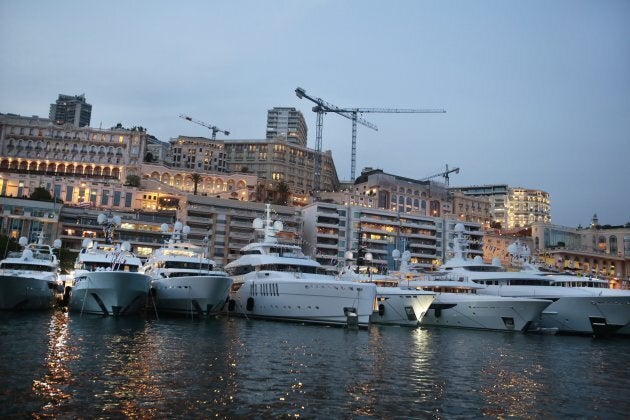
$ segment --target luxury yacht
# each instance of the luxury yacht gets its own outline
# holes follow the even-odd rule
[[[437,295],[422,320],[420,325],[431,326],[452,327],[487,330],[524,332],[531,331],[538,331],[541,312],[552,303],[548,300],[524,298],[512,298],[483,295],[477,292],[485,287],[471,282],[466,277],[437,273],[416,273],[408,264],[409,256],[402,253],[400,287],[429,291]]]
[[[145,305],[148,294],[151,277],[140,272],[141,260],[130,251],[130,245],[127,241],[117,245],[112,245],[113,229],[121,224],[118,216],[108,217],[101,213],[98,218],[98,223],[102,225],[105,233],[105,244],[100,244],[89,239],[85,239],[76,261],[72,288],[69,301],[70,310],[82,313],[119,316],[125,315],[135,312]]]
[[[29,244],[26,237],[20,237],[19,244],[23,247],[22,251],[10,252],[4,260],[0,261],[0,309],[51,309],[59,298],[63,290],[63,285],[58,277],[59,265],[59,260],[53,252],[53,247],[58,248],[62,245],[57,239],[52,247],[43,243],[43,234],[39,233],[37,242]]]
[[[206,256],[205,248],[183,241],[191,229],[178,221],[173,225],[173,231],[163,247],[154,251],[152,255],[141,270],[152,277],[151,286],[151,292],[158,312],[188,315],[206,316],[220,311],[226,303],[229,295],[232,279],[223,271],[215,271],[215,262]],[[168,225],[164,223],[161,227],[164,233],[168,233]]]
[[[483,287],[478,290],[478,294],[510,297],[544,299],[553,301],[542,313],[540,325],[542,329],[557,329],[558,333],[573,334],[596,334],[623,333],[630,322],[630,294],[616,292],[602,288],[584,287],[566,287],[570,284],[560,278],[530,271],[509,272],[496,264],[485,264],[479,256],[471,260],[465,257],[466,241],[463,234],[465,228],[461,223],[455,226],[456,236],[454,243],[455,256],[440,268],[442,273],[458,276],[462,276]]]
[[[239,258],[227,264],[225,268],[234,281],[228,306],[228,311],[250,318],[255,318],[365,328],[369,327],[376,291],[376,285],[339,280],[331,275],[323,274],[323,269],[318,262],[306,257],[299,246],[279,243],[275,234],[283,229],[281,221],[271,222],[270,206],[267,205],[266,220],[257,219],[253,221],[255,230],[264,233],[263,241],[246,245],[242,250]]]
[[[437,295],[433,292],[400,287],[400,278],[395,275],[391,276],[371,272],[371,266],[350,264],[343,267],[339,273],[339,279],[363,283],[373,283],[376,287],[376,296],[371,320],[373,324],[393,325],[415,327],[419,326],[428,309]],[[359,256],[358,261],[364,259],[369,262],[373,258],[369,252]],[[346,254],[346,261],[350,261],[354,258],[349,250]]]

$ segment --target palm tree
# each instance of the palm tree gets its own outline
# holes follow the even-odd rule
[[[277,198],[277,204],[284,205],[286,205],[290,195],[290,189],[288,185],[283,181],[280,181],[277,185],[276,190],[278,195]]]
[[[196,195],[197,195],[198,185],[202,178],[202,176],[198,173],[193,173],[191,176],[193,183],[193,194]]]
[[[264,200],[265,191],[265,187],[264,183],[260,182],[262,183],[258,183],[256,187],[256,201],[261,202],[265,201]]]

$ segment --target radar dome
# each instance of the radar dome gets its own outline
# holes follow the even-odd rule
[[[92,247],[93,243],[91,239],[87,238],[85,238],[82,242],[82,247],[84,248],[88,248]]]
[[[353,254],[352,251],[346,251],[344,255],[345,259],[350,260],[354,259],[353,258]]]
[[[473,261],[478,264],[482,264],[483,262],[483,260],[481,256],[478,255],[473,258]]]
[[[22,236],[21,238],[20,236],[18,243],[22,246],[26,246],[28,243],[28,239],[26,237]]]
[[[465,231],[465,227],[464,224],[460,223],[457,223],[454,228],[454,232],[459,233],[463,232]]]
[[[175,231],[179,231],[181,230],[183,225],[182,224],[180,221],[176,221],[174,225],[174,229]]]
[[[254,229],[262,229],[263,227],[263,223],[262,219],[258,218],[255,218],[253,221],[253,225]]]
[[[164,223],[162,224],[161,224],[160,228],[163,233],[167,233],[168,231],[168,224]]]
[[[500,267],[501,265],[500,259],[498,257],[494,257],[491,264],[494,266]]]
[[[392,252],[392,256],[395,260],[396,259],[400,258],[401,254],[399,250],[395,249]]]
[[[105,222],[107,218],[105,214],[102,213],[98,215],[97,220],[98,223],[101,224],[105,223]]]
[[[56,248],[61,248],[62,242],[60,239],[56,239],[53,243],[53,247]]]
[[[373,259],[373,258],[372,254],[368,252],[368,253],[365,254],[365,260],[368,261],[372,261]]]
[[[131,250],[131,246],[129,242],[123,242],[121,246],[121,249],[124,251],[129,251]]]
[[[182,232],[186,235],[188,235],[189,234],[191,229],[190,226],[186,225],[185,227],[184,225]]]
[[[402,255],[402,259],[406,261],[410,260],[411,256],[411,255],[410,251],[404,251]]]
[[[113,219],[114,224],[117,226],[119,226],[121,223],[121,217],[119,216],[114,216]]]
[[[282,222],[278,220],[279,221],[275,221],[273,225],[274,229],[274,230],[278,231],[282,231],[283,229],[283,224]]]

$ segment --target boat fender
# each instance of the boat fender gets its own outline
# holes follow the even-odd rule
[[[382,304],[379,304],[378,308],[378,312],[379,316],[383,316],[385,311],[385,309],[384,304],[380,303]]]
[[[236,302],[232,299],[231,298],[228,302],[228,311],[230,312],[234,311]]]
[[[250,311],[254,308],[254,298],[252,297],[250,297],[247,299],[246,308],[249,312]]]

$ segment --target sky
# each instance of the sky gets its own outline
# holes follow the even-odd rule
[[[305,0],[123,1],[93,2],[62,0],[0,0],[0,112],[48,117],[49,108],[59,94],[84,95],[92,107],[92,127],[141,126],[163,142],[180,135],[212,137],[209,129],[178,117],[183,114],[230,132],[229,140],[265,138],[267,111],[274,107],[294,107],[303,112],[308,126],[308,146],[315,148],[316,114],[312,112],[313,103],[294,94],[297,87],[340,108],[445,108],[445,114],[363,114],[363,118],[379,127],[377,131],[358,125],[356,175],[365,167],[379,168],[388,173],[418,179],[441,173],[447,165],[461,171],[450,176],[450,186],[501,184],[547,191],[551,195],[552,223],[565,226],[587,226],[595,212],[601,224],[620,225],[630,221],[630,0],[437,1]],[[351,121],[333,113],[323,116],[322,149],[331,150],[340,180],[351,178]]]

